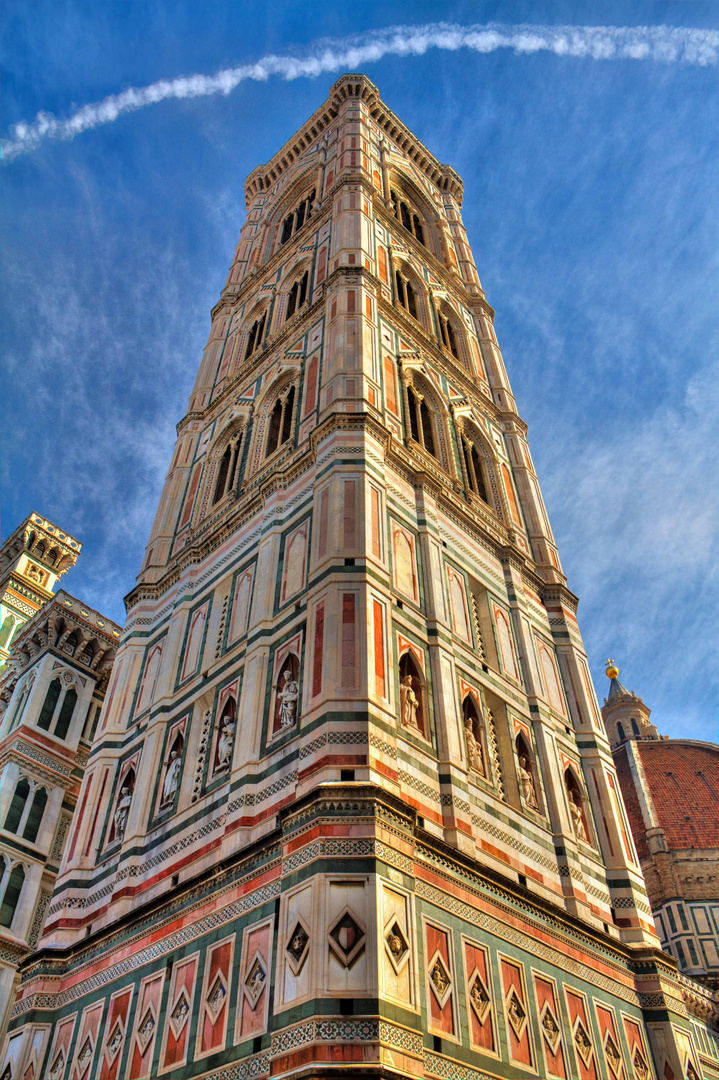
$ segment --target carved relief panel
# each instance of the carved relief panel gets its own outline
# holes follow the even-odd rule
[[[481,1049],[483,1053],[498,1054],[498,1040],[496,1028],[496,1012],[492,989],[490,960],[487,949],[478,943],[463,937],[462,942],[465,978],[465,989],[468,1017],[468,1031],[471,1045]]]
[[[415,974],[416,963],[412,927],[412,911],[410,895],[397,887],[382,882],[380,886],[379,905],[379,926],[382,936],[379,942],[380,958],[380,994],[412,1008],[417,1006]]]
[[[260,1034],[267,1029],[270,978],[274,932],[274,919],[270,918],[246,927],[243,933],[239,975],[235,1028],[235,1043]]]

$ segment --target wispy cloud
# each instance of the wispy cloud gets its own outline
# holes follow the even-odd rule
[[[274,76],[289,81],[344,69],[355,69],[388,56],[421,56],[431,49],[452,51],[467,49],[484,55],[506,48],[518,54],[550,52],[557,56],[603,60],[647,60],[705,66],[716,64],[719,50],[719,31],[661,26],[639,27],[510,25],[494,23],[464,26],[442,22],[417,26],[399,26],[371,32],[351,38],[321,40],[311,45],[304,56],[270,54],[255,62],[222,70],[213,75],[196,74],[156,82],[144,87],[130,87],[99,102],[84,105],[64,119],[47,112],[39,112],[34,121],[14,124],[11,137],[0,144],[4,164],[38,148],[46,140],[69,140],[86,131],[116,121],[119,117],[170,99],[189,99],[220,94],[228,95],[245,81],[265,81]]]

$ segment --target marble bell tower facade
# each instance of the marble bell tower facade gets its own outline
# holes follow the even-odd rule
[[[527,444],[461,218],[462,182],[401,124],[363,75],[344,75],[321,107],[279,152],[245,182],[247,215],[190,398],[136,587],[39,950],[26,962],[0,1077],[88,1078],[330,1076],[348,1068],[364,1076],[650,1078],[701,1075],[693,1043],[671,1034],[689,1027],[673,963],[661,953],[576,621],[577,600],[566,585]]]

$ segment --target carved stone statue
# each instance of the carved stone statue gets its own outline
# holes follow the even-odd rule
[[[400,699],[401,721],[402,725],[408,727],[419,730],[417,719],[417,714],[419,702],[412,686],[412,675],[406,675],[401,679],[400,692]]]
[[[123,786],[120,792],[114,816],[115,832],[115,840],[123,840],[126,827],[132,796],[132,791],[128,786]]]
[[[528,761],[525,755],[519,756],[519,771],[522,799],[527,807],[534,810],[538,810],[538,804],[533,777],[528,768]]]
[[[582,811],[581,803],[579,797],[575,791],[570,791],[569,806],[572,818],[573,826],[578,839],[586,843],[590,842],[589,841]]]
[[[223,769],[229,767],[231,761],[235,730],[235,720],[228,714],[224,719],[222,728],[219,736],[217,748],[217,765],[218,769]]]
[[[279,716],[281,728],[287,728],[292,726],[296,723],[297,711],[297,705],[299,694],[298,682],[292,678],[292,674],[290,670],[284,670],[282,677],[284,681],[282,690],[279,693],[280,703]]]
[[[486,776],[481,746],[474,735],[471,717],[465,717],[465,736],[468,764],[470,768],[475,770]]]
[[[173,749],[168,760],[163,787],[162,805],[171,802],[178,787],[181,764],[181,757],[179,752]]]

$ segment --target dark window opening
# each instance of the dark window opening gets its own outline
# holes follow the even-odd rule
[[[254,322],[250,330],[245,355],[245,361],[259,348],[262,342],[266,324],[267,312],[265,311],[260,318]]]
[[[19,780],[17,785],[5,820],[4,827],[8,832],[16,833],[29,795],[30,788],[28,780],[24,777]]]
[[[419,320],[416,290],[408,279],[402,275],[400,271],[396,269],[395,276],[397,301],[414,319]]]
[[[474,443],[463,434],[460,440],[467,477],[470,490],[480,497],[485,503],[489,504],[481,459]]]
[[[38,720],[38,727],[44,730],[49,730],[50,725],[61,690],[60,679],[54,679],[51,683],[48,689]]]
[[[436,456],[435,449],[434,438],[430,413],[425,401],[421,399],[420,406],[420,411],[421,425],[424,447],[432,456]]]
[[[55,736],[60,739],[65,739],[70,725],[77,701],[77,693],[75,689],[71,687],[65,695],[54,731]]]
[[[270,420],[266,453],[267,457],[291,438],[295,393],[295,389],[292,385],[286,395],[279,398],[275,403]]]
[[[218,475],[213,502],[214,505],[224,494],[229,472],[231,456],[231,449],[229,445],[225,451],[221,460]]]
[[[316,190],[314,188],[307,197],[301,201],[294,211],[284,218],[280,242],[283,246],[297,231],[301,229],[311,215],[316,194]]]
[[[390,196],[392,212],[395,217],[407,231],[411,233],[422,245],[426,247],[424,229],[420,217],[410,206],[406,201],[402,199],[391,189]]]
[[[301,278],[295,281],[289,293],[286,316],[286,320],[290,318],[305,302],[307,297],[308,283],[308,271],[305,271]]]
[[[0,909],[0,926],[10,927],[12,923],[24,881],[25,875],[25,869],[21,866],[16,864],[11,873],[5,891]]]
[[[23,838],[28,841],[34,843],[37,837],[44,813],[47,801],[47,794],[44,787],[35,792],[23,833]]]

